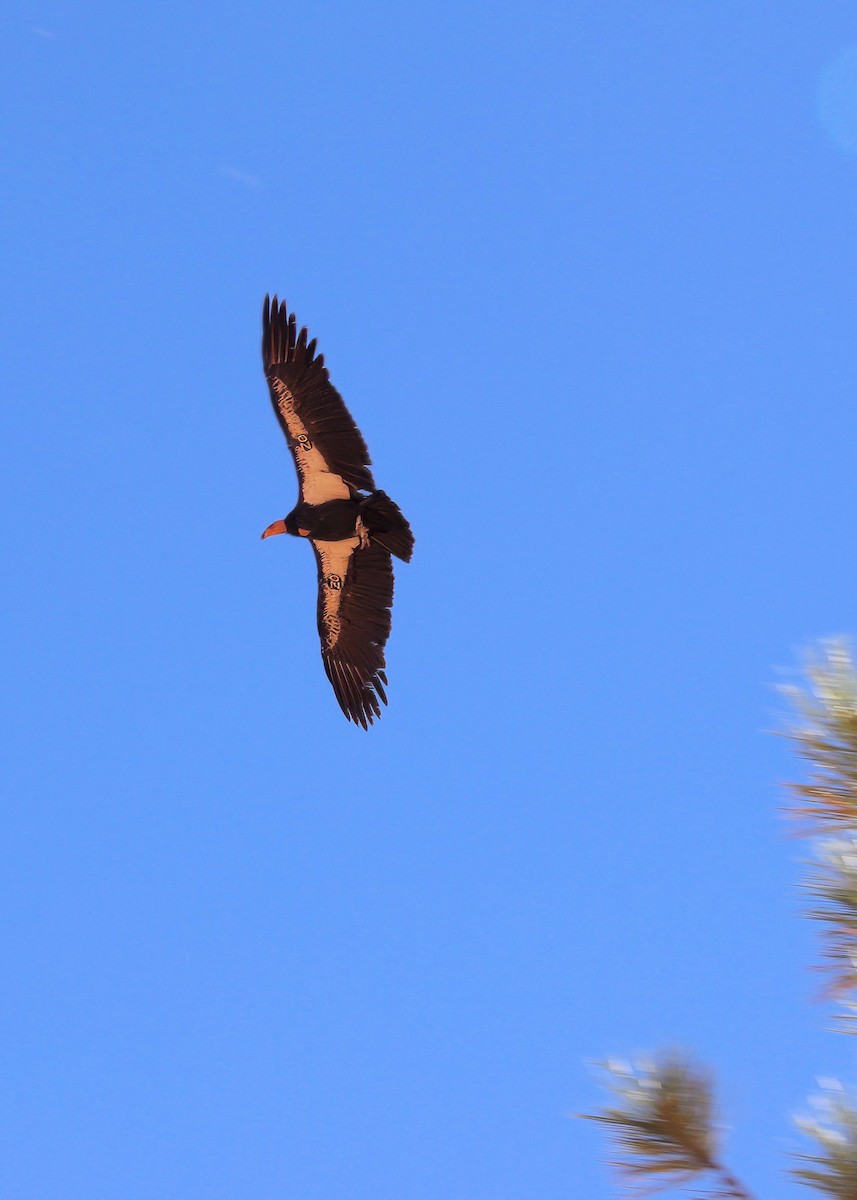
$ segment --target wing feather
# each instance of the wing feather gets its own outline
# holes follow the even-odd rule
[[[293,455],[300,482],[301,499],[311,504],[319,504],[331,499],[348,498],[353,490],[375,491],[375,485],[370,466],[371,460],[365,442],[341,396],[331,383],[322,355],[316,356],[316,338],[307,343],[307,329],[303,326],[297,334],[296,316],[275,295],[271,301],[266,295],[263,310],[262,358],[274,409]]]
[[[380,702],[387,703],[384,647],[390,632],[393,591],[392,558],[388,551],[375,543],[360,550],[358,537],[332,542],[312,541],[317,562],[319,587],[318,624],[324,666],[341,708],[347,717],[366,728],[381,714]]]

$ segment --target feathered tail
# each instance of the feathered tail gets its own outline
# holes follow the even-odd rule
[[[410,561],[414,543],[414,538],[408,522],[397,505],[382,491],[375,491],[360,504],[360,515],[372,541],[382,546],[392,554],[405,561]]]

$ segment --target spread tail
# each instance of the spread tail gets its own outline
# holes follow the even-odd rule
[[[376,491],[361,502],[360,514],[371,540],[387,549],[390,553],[405,561],[410,561],[414,543],[414,538],[409,525],[398,506],[382,491]]]

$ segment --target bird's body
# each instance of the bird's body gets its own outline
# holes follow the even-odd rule
[[[292,527],[302,536],[323,540],[341,540],[355,536],[360,508],[359,502],[354,500],[336,499],[317,505],[311,505],[304,502],[299,503],[285,519],[288,532],[292,532]]]
[[[324,666],[345,715],[366,728],[380,713],[379,699],[386,703],[385,646],[389,631],[393,590],[392,553],[406,561],[411,557],[414,535],[398,507],[374,484],[367,447],[339,393],[331,384],[321,355],[315,356],[315,341],[308,343],[305,327],[296,336],[296,320],[284,304],[266,297],[263,312],[262,357],[274,409],[292,451],[299,480],[299,502],[287,517],[271,524],[261,536],[285,533],[309,539],[313,547],[318,569],[318,623]]]

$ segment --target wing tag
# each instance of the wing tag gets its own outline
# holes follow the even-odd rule
[[[340,575],[333,573],[326,575],[324,580],[325,584],[330,590],[337,591],[341,589],[342,585],[342,580]]]
[[[313,449],[313,443],[307,435],[303,433],[296,434],[295,441],[296,447],[307,452]]]

